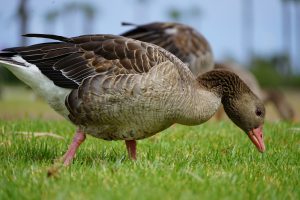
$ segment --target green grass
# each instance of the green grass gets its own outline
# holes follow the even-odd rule
[[[211,122],[199,126],[191,127],[176,125],[153,137],[138,142],[138,162],[128,160],[123,142],[108,142],[89,137],[79,150],[72,166],[61,171],[57,177],[47,178],[46,174],[54,159],[62,155],[70,142],[75,128],[67,122],[61,121],[24,121],[0,121],[0,199],[141,199],[272,199],[300,199],[300,131],[291,129],[291,127],[300,127],[286,123],[266,124],[264,131],[267,150],[265,154],[260,154],[250,142],[247,137],[230,122],[223,122],[219,123]],[[53,132],[63,136],[66,140],[60,140],[49,137],[36,137],[30,138],[17,134],[18,131],[40,132],[42,131]]]

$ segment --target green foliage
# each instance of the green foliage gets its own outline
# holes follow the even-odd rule
[[[255,58],[252,65],[250,70],[255,76],[262,87],[290,87],[299,88],[300,86],[300,76],[295,74],[289,74],[289,69],[285,69],[283,64],[276,59],[274,58],[269,59],[267,58]]]
[[[279,86],[282,82],[282,77],[274,68],[274,67],[269,66],[268,63],[260,62],[261,63],[256,63],[251,69],[252,72],[255,76],[259,82],[261,86],[265,86],[263,87],[270,86],[274,86],[272,87]]]
[[[1,85],[6,84],[19,84],[22,82],[14,76],[10,71],[0,65],[0,83]]]
[[[47,22],[52,22],[56,20],[59,15],[59,11],[57,10],[50,10],[52,11],[48,11],[45,15],[45,18]]]
[[[177,21],[181,19],[182,18],[182,14],[178,9],[174,8],[173,8],[169,10],[168,13],[169,17],[173,20]]]
[[[55,178],[47,178],[46,173],[53,160],[65,152],[75,130],[69,123],[60,121],[25,121],[0,121],[0,199],[158,199],[296,199],[300,199],[299,168],[300,156],[299,145],[300,138],[299,129],[291,129],[293,125],[286,123],[266,124],[264,131],[267,150],[265,154],[260,154],[250,142],[245,135],[230,122],[215,123],[211,122],[199,126],[191,127],[177,125],[153,137],[138,142],[138,162],[132,162],[127,159],[124,142],[109,142],[89,137],[79,150],[72,166],[62,170]],[[60,140],[48,137],[44,138],[30,138],[18,135],[17,131],[40,132],[53,132],[64,136],[66,140]]]
[[[191,6],[186,8],[172,7],[167,10],[167,14],[170,19],[175,21],[179,21],[183,19],[184,17],[185,19],[192,18],[201,18],[203,13],[201,9],[201,8],[196,5],[191,5]]]

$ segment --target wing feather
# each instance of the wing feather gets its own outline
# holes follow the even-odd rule
[[[66,88],[77,88],[85,78],[93,76],[97,74],[115,74],[146,73],[154,66],[167,60],[178,62],[178,59],[164,50],[154,45],[131,39],[119,36],[109,35],[87,35],[70,38],[60,36],[40,34],[27,34],[26,37],[35,37],[59,40],[61,42],[53,42],[43,43],[25,47],[19,47],[4,49],[0,56],[7,57],[14,55],[19,55],[29,63],[36,65],[41,71],[45,75],[57,85]]]
[[[123,25],[130,25],[136,27],[122,34],[123,36],[146,42],[155,44],[165,49],[170,52],[176,56],[184,62],[189,65],[191,71],[196,75],[205,71],[209,70],[213,68],[213,56],[211,48],[209,44],[202,34],[198,33],[195,29],[185,25],[177,23],[153,23],[142,25],[134,25],[130,23],[123,23]]]

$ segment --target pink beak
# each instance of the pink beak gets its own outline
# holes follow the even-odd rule
[[[258,128],[251,130],[248,132],[248,136],[254,145],[257,147],[258,151],[260,151],[262,154],[265,150],[265,145],[263,139],[263,135],[262,126],[259,126]]]

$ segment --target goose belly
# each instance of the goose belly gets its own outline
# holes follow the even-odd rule
[[[125,125],[103,124],[97,125],[93,124],[85,126],[80,126],[80,128],[85,131],[84,132],[97,138],[103,139],[106,140],[137,140],[146,138],[152,136],[165,129],[172,125],[174,123],[163,123],[159,122],[155,123],[152,124],[148,122],[142,123],[136,122],[138,123],[133,123]]]
[[[122,88],[103,91],[102,90],[98,92],[92,89],[88,90],[74,90],[67,98],[67,106],[70,112],[69,118],[88,134],[92,135],[96,137],[108,140],[117,140],[142,139],[153,135],[168,127],[174,123],[174,103],[174,96],[177,96],[173,88],[168,87],[155,83],[149,83],[147,88],[142,86],[137,90],[127,90]]]
[[[144,97],[125,99],[127,98],[122,97],[123,101],[109,104],[105,100],[103,103],[99,102],[88,112],[79,114],[81,119],[80,126],[85,132],[95,137],[107,140],[123,140],[142,139],[153,135],[171,126],[174,122],[171,111],[166,109],[167,107],[166,102],[162,101],[150,100],[154,97],[150,98],[144,98]]]

